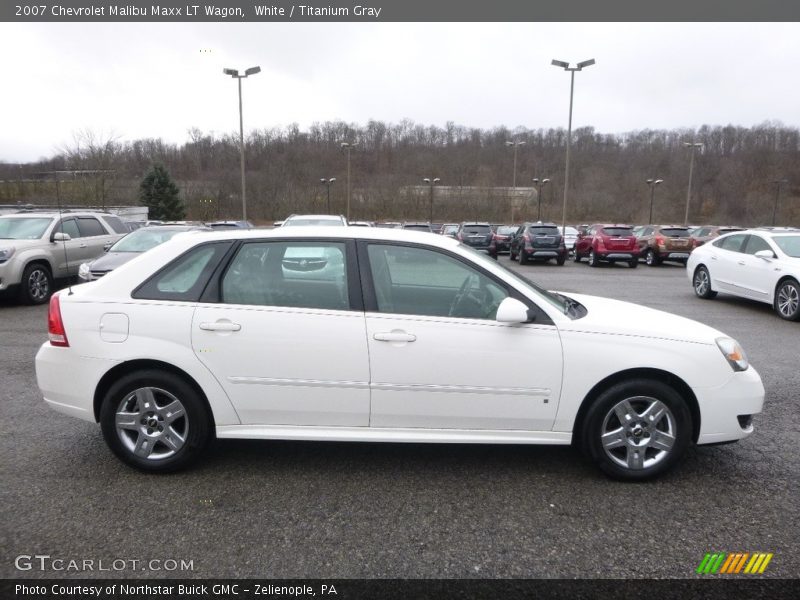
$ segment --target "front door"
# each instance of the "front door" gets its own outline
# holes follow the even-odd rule
[[[363,278],[374,292],[366,294],[367,311],[366,320],[371,372],[372,405],[370,423],[372,427],[405,428],[522,430],[551,430],[557,408],[561,385],[562,355],[558,330],[551,324],[509,325],[495,321],[497,306],[510,293],[506,285],[452,255],[419,247],[369,242],[361,253]]]

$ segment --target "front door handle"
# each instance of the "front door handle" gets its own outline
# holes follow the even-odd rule
[[[417,339],[415,335],[400,331],[394,331],[390,332],[379,332],[374,334],[373,337],[376,341],[393,342],[413,342]]]
[[[83,248],[87,248],[87,244],[85,243],[83,243],[78,247]]]
[[[743,261],[738,261],[738,264],[744,266],[746,263]]]
[[[241,330],[241,326],[240,324],[227,321],[218,321],[213,323],[205,322],[201,322],[199,326],[202,330],[208,331],[229,332],[236,332]]]

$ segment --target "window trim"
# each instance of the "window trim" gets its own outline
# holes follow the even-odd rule
[[[518,290],[512,285],[501,279],[481,266],[460,255],[445,249],[416,243],[392,240],[359,239],[355,241],[357,248],[357,255],[363,291],[364,312],[380,314],[396,314],[409,317],[451,319],[462,321],[465,317],[445,317],[433,315],[423,315],[403,313],[383,313],[378,310],[377,296],[375,290],[368,253],[368,245],[377,245],[398,246],[431,251],[455,260],[478,272],[506,291],[508,296],[523,302],[530,310],[534,311],[535,318],[526,324],[539,325],[556,325],[547,313],[533,301]],[[490,319],[467,319],[485,322],[494,322]]]

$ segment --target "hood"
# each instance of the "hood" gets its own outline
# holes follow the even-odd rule
[[[730,337],[717,330],[694,320],[628,302],[581,294],[563,293],[584,305],[588,311],[587,315],[559,328],[569,330],[637,336],[707,344],[715,344],[715,339],[721,337]]]
[[[109,252],[88,263],[91,271],[110,271],[128,262],[140,254],[136,252]]]

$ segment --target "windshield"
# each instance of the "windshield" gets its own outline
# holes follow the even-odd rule
[[[468,234],[479,234],[488,235],[491,231],[490,225],[466,225],[463,227],[463,231]]]
[[[633,234],[632,228],[628,227],[607,227],[603,228],[603,234],[610,236],[616,236],[620,237],[625,236],[632,236]]]
[[[120,240],[110,248],[109,252],[126,252],[141,253],[167,241],[177,234],[186,230],[172,230],[159,227],[155,229],[139,229],[131,233]]]
[[[800,258],[800,235],[792,235],[788,236],[776,236],[772,238],[778,247],[786,254],[791,257]]]
[[[662,228],[659,232],[667,237],[689,237],[689,232],[688,228]]]
[[[51,218],[43,218],[39,217],[23,218],[0,217],[0,239],[32,240],[41,238],[52,220]]]
[[[284,222],[282,227],[295,226],[342,226],[343,224],[341,220],[335,219],[313,219],[310,218],[306,219],[291,219]]]
[[[573,301],[562,295],[553,293],[543,288],[526,277],[515,271],[508,268],[501,263],[491,258],[487,254],[478,251],[465,244],[460,244],[461,248],[467,249],[478,262],[483,264],[501,268],[505,273],[510,275],[521,284],[535,292],[537,296],[541,297],[561,312],[572,317],[570,313],[570,306]]]

